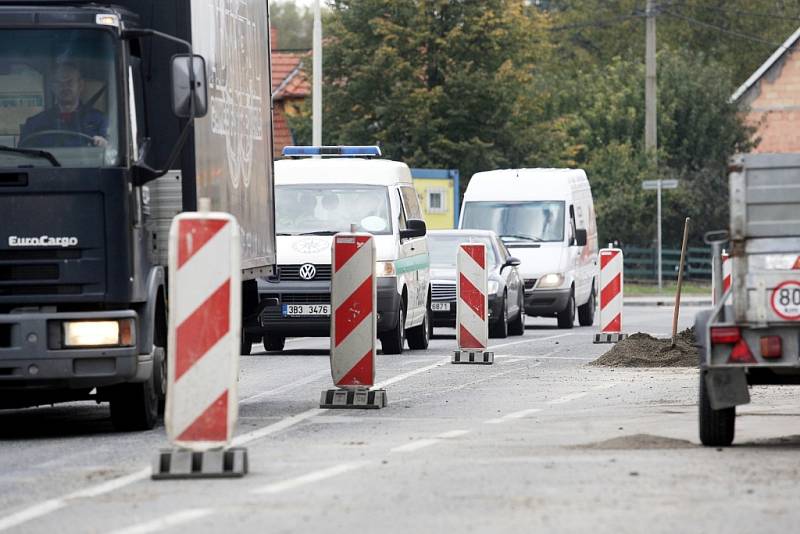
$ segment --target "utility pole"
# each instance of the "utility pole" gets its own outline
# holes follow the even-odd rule
[[[313,62],[312,85],[312,145],[317,146],[322,146],[322,39],[322,26],[320,0],[315,0],[314,9],[313,34]]]
[[[645,107],[645,149],[652,156],[651,168],[657,173],[658,164],[656,155],[657,145],[657,95],[656,74],[657,70],[656,61],[656,15],[654,5],[654,0],[647,0],[646,21],[646,68]],[[661,181],[658,179],[657,198],[657,272],[659,293],[662,289],[662,240],[661,217]]]

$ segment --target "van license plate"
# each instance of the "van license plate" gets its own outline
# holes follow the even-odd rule
[[[431,305],[431,310],[434,311],[450,311],[450,302],[432,302]]]
[[[328,304],[316,304],[294,305],[290,305],[284,304],[282,308],[282,314],[284,317],[289,316],[329,316],[331,306]]]

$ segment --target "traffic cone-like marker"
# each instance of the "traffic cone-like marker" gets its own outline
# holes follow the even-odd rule
[[[601,332],[595,334],[594,343],[615,343],[624,339],[628,336],[622,333],[623,291],[623,253],[621,249],[611,248],[599,250],[600,262],[600,320]]]
[[[321,392],[320,408],[348,408],[377,409],[387,406],[386,392],[382,389],[373,390],[375,371],[376,336],[377,332],[375,258],[374,238],[371,234],[355,233],[340,233],[334,236],[332,248],[333,267],[331,289],[332,307],[330,345],[330,359],[332,379],[337,388]]]
[[[731,287],[732,277],[732,264],[730,261],[730,256],[728,252],[722,251],[721,255],[723,284],[722,291],[723,296],[727,290]],[[713,278],[715,277],[712,269],[712,303],[716,305],[716,300],[713,293],[713,289],[715,285]]]
[[[228,448],[236,423],[238,412],[237,384],[241,333],[241,285],[239,231],[236,219],[228,213],[208,212],[207,201],[202,203],[207,210],[195,213],[183,213],[175,217],[170,230],[169,251],[169,275],[168,384],[165,417],[166,433],[174,448],[161,450],[154,459],[152,473],[153,479],[228,477],[242,477],[248,470],[247,450],[243,448]]]
[[[452,363],[494,364],[494,353],[486,350],[488,345],[488,306],[487,285],[488,287],[486,248],[484,244],[466,243],[459,246],[457,258],[458,279],[457,286],[457,303],[456,324],[458,349],[454,352]]]

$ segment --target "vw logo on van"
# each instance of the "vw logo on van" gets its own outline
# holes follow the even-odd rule
[[[308,263],[304,264],[300,267],[299,273],[300,277],[305,280],[311,280],[315,278],[316,274],[316,267],[312,264]]]

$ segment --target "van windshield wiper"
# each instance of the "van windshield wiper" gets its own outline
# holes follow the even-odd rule
[[[61,165],[52,153],[42,150],[18,148],[0,145],[0,152],[7,152],[16,153],[43,158],[48,160],[54,167],[61,167]]]
[[[316,231],[298,233],[293,235],[305,236],[310,235],[327,236],[331,235],[330,236],[334,235],[339,232],[337,231],[330,231],[328,230],[324,231]]]
[[[525,240],[535,242],[542,242],[543,240],[537,237],[517,234],[505,234],[498,237],[502,238],[509,238]]]

